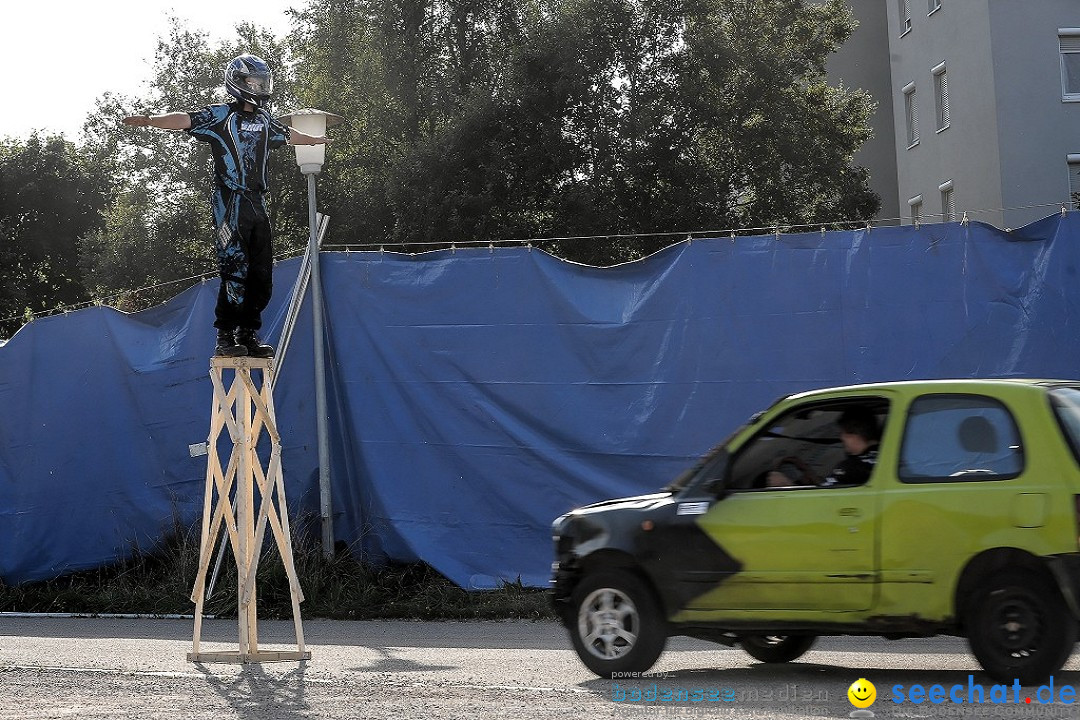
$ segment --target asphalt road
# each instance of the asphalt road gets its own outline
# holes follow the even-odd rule
[[[1038,688],[996,690],[1005,703],[990,704],[993,682],[980,672],[964,641],[950,638],[892,641],[874,638],[826,638],[796,663],[779,666],[761,665],[739,650],[681,638],[672,639],[650,678],[603,680],[591,675],[578,661],[562,628],[552,622],[360,622],[306,621],[303,627],[313,660],[244,666],[188,663],[193,623],[184,620],[34,619],[2,617],[0,621],[0,720],[51,718],[188,719],[441,718],[598,718],[660,720],[679,718],[839,718],[854,712],[846,689],[862,676],[877,686],[878,699],[869,709],[877,717],[1080,718],[1080,705],[1062,703],[1062,685],[1080,689],[1080,656],[1055,677],[1054,704],[1039,704]],[[203,650],[235,650],[235,621],[206,620]],[[260,649],[294,649],[291,623],[260,621]],[[965,702],[913,703],[905,699],[914,684],[929,690],[936,683]],[[699,689],[702,701],[677,703],[661,699],[665,691],[690,694]],[[985,702],[972,705],[972,686],[979,686]],[[896,685],[903,685],[904,703],[893,702]]]

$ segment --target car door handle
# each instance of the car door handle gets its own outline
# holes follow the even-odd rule
[[[843,517],[857,517],[861,516],[861,512],[859,508],[853,507],[845,507],[839,509],[838,514]]]

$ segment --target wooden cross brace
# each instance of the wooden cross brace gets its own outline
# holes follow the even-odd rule
[[[196,605],[193,650],[187,657],[191,662],[256,662],[311,659],[305,647],[299,605],[304,599],[296,573],[281,465],[281,447],[272,397],[273,359],[213,357],[211,361],[211,379],[214,391],[210,432],[207,441],[207,464],[199,567],[191,599]],[[255,579],[267,525],[269,525],[289,582],[298,651],[260,651],[258,647]],[[239,651],[200,652],[201,629],[207,577],[212,555],[223,524],[237,569]],[[232,447],[226,467],[222,469],[218,447],[222,430],[227,430]],[[265,430],[272,449],[265,469],[257,451],[259,440]],[[252,370],[260,370],[260,386],[252,380]],[[226,390],[226,370],[232,370],[231,382]],[[259,500],[256,514],[256,489]]]

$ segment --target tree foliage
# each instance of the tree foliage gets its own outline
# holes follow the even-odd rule
[[[0,335],[8,335],[18,328],[27,314],[85,301],[87,296],[78,264],[77,239],[100,226],[106,188],[99,174],[92,170],[90,160],[61,137],[41,137],[34,134],[26,142],[10,141],[0,144],[0,269]]]
[[[334,109],[352,119],[334,153],[340,159],[327,169],[336,237],[359,243],[434,243],[755,227],[868,218],[878,209],[864,170],[852,165],[852,156],[867,136],[871,103],[866,94],[827,85],[824,64],[854,29],[850,9],[842,1],[764,0],[337,0],[315,4],[301,15],[297,90],[307,104]],[[607,263],[632,257],[636,251],[622,244],[559,243],[559,253],[586,262]]]
[[[220,72],[230,58],[247,51],[266,58],[275,70],[276,115],[305,105],[344,114],[319,183],[320,209],[332,217],[332,242],[423,249],[441,244],[590,236],[539,243],[566,258],[603,265],[639,257],[690,231],[779,227],[871,218],[879,204],[852,155],[868,137],[871,102],[864,92],[828,85],[824,64],[853,31],[854,20],[844,0],[309,0],[284,41],[252,25],[241,25],[226,43],[177,23],[159,42],[146,93],[136,98],[104,95],[87,119],[80,147],[37,138],[5,148],[0,161],[15,168],[0,196],[0,262],[5,269],[0,290],[5,315],[210,272],[210,159],[206,147],[182,134],[122,127],[119,118],[132,113],[190,110],[225,99]],[[300,249],[307,236],[306,190],[289,152],[272,154],[270,207],[279,253]],[[31,188],[54,182],[61,191],[35,194]],[[159,296],[128,297],[125,307],[135,307]]]

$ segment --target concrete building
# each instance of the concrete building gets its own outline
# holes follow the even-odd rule
[[[1080,190],[1080,2],[1076,0],[849,0],[861,25],[844,49],[829,63],[830,76],[846,85],[869,91],[880,104],[873,120],[875,137],[855,159],[870,170],[872,187],[882,198],[881,220],[900,217],[903,223],[960,220],[963,216],[1002,227],[1015,227],[1053,213]]]
[[[865,90],[875,99],[878,107],[871,119],[872,137],[855,156],[855,163],[869,169],[871,188],[882,198],[878,218],[884,220],[900,217],[897,180],[897,162],[890,57],[887,51],[889,40],[886,2],[882,0],[852,0],[852,6],[859,23],[857,29],[838,53],[829,59],[828,70],[832,83]]]

